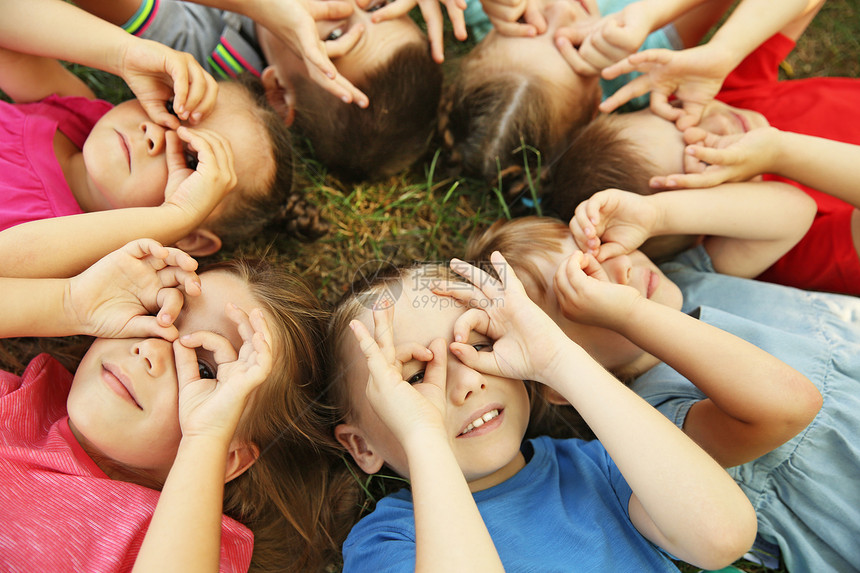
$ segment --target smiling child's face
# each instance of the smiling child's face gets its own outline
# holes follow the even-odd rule
[[[453,452],[472,491],[479,491],[500,483],[518,471],[524,462],[519,449],[529,420],[529,399],[523,381],[482,374],[464,365],[448,350],[447,362],[445,425]],[[418,276],[405,278],[403,292],[395,304],[394,319],[394,341],[396,346],[416,342],[427,347],[433,339],[442,338],[450,345],[453,340],[454,323],[466,309],[451,299],[434,295]],[[353,420],[349,421],[362,429],[369,443],[387,464],[400,475],[409,476],[405,453],[391,432],[376,415],[365,394],[368,372],[366,360],[354,339],[347,340],[344,360],[350,361],[349,396]],[[403,378],[414,384],[420,384],[426,364],[413,360],[403,365]],[[477,332],[471,332],[468,342],[481,351],[492,351],[492,341]],[[373,319],[370,311],[364,311],[357,317],[373,332]]]
[[[87,176],[87,189],[73,189],[77,201],[85,212],[122,208],[159,206],[164,202],[168,176],[166,149],[166,128],[151,121],[137,100],[129,100],[114,107],[97,122],[84,144],[83,155]],[[193,128],[215,132],[224,137],[232,148],[236,174],[243,189],[263,189],[273,176],[275,167],[273,153],[262,153],[266,146],[260,144],[270,140],[262,122],[252,111],[253,105],[245,91],[241,87],[221,82],[214,111]],[[196,158],[196,154],[183,144],[187,159]]]
[[[71,428],[78,441],[95,460],[106,458],[127,467],[139,469],[163,482],[173,463],[182,436],[178,416],[178,379],[172,344],[160,338],[143,339],[97,339],[83,358],[75,374],[67,405]],[[247,313],[260,306],[247,284],[237,277],[225,271],[213,271],[200,274],[202,293],[199,297],[187,297],[183,309],[175,323],[181,335],[201,330],[211,331],[226,337],[237,352],[242,343],[237,325],[225,315],[225,304],[231,301]],[[216,364],[210,352],[198,348],[198,366],[202,376],[214,377]],[[110,467],[102,467],[106,472],[110,474]]]

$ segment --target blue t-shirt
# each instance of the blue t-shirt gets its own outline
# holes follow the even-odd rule
[[[680,287],[684,296],[683,311],[695,313],[699,319],[736,335],[769,352],[807,376],[823,395],[823,406],[813,422],[793,439],[758,459],[728,470],[757,509],[759,536],[778,547],[790,572],[860,571],[860,391],[860,298],[849,296],[807,291],[716,273],[704,247],[697,247],[661,267],[670,279]],[[681,428],[692,405],[706,396],[671,367],[660,363],[633,382],[632,388]]]
[[[629,519],[628,506],[632,491],[599,441],[559,440],[541,437],[528,442],[533,448],[533,455],[524,468],[501,484],[474,494],[474,498],[505,568],[509,572],[548,572],[592,571],[611,572],[678,571],[664,553],[639,533]],[[415,533],[413,507],[410,490],[404,489],[381,500],[374,512],[362,519],[351,531],[343,547],[345,572],[388,572],[415,571]]]

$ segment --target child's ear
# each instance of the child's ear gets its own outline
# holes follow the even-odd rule
[[[268,66],[262,71],[261,78],[264,88],[267,101],[283,120],[286,126],[291,126],[294,119],[295,108],[294,91],[287,80],[278,78],[276,70],[273,66]]]
[[[543,391],[543,396],[547,402],[553,405],[562,406],[569,406],[570,402],[566,399],[559,393],[553,389],[544,386]]]
[[[222,242],[219,236],[208,229],[198,228],[185,237],[176,242],[174,246],[193,256],[206,256],[216,253],[222,246]]]
[[[384,463],[384,459],[373,451],[372,445],[368,443],[362,431],[359,427],[349,424],[338,424],[335,429],[335,436],[337,440],[350,454],[358,466],[367,474],[373,474],[379,471],[382,467]]]
[[[259,449],[256,445],[233,440],[229,448],[225,473],[225,484],[244,473],[249,467],[253,465],[259,456]]]

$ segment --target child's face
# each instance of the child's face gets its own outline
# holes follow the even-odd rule
[[[366,73],[375,69],[387,61],[400,47],[414,42],[427,43],[426,36],[408,15],[376,23],[371,21],[372,12],[386,5],[388,0],[375,0],[364,10],[355,5],[354,0],[348,0],[353,6],[353,13],[348,19],[334,21],[318,21],[316,24],[320,39],[324,41],[335,41],[359,25],[363,26],[364,30],[356,44],[346,53],[331,60],[341,75],[355,85],[364,79]],[[302,60],[284,43],[263,27],[258,26],[258,39],[269,65],[274,66],[278,77],[282,82],[288,82],[296,75],[308,77],[307,70]]]
[[[575,17],[568,8],[571,0],[537,0],[542,6],[542,12],[547,21],[547,29],[545,33],[534,37],[522,37],[506,36],[491,30],[479,46],[481,65],[490,68],[497,67],[505,73],[517,72],[541,78],[555,91],[551,100],[570,109],[578,103],[592,101],[595,107],[600,102],[600,90],[598,77],[582,77],[572,69],[553,42],[557,28],[569,25],[575,21]]]
[[[67,405],[73,433],[86,451],[96,459],[107,458],[125,466],[143,470],[163,482],[173,463],[181,437],[178,415],[178,381],[174,356],[171,343],[159,338],[143,339],[97,339],[83,358],[75,374]],[[236,324],[225,315],[225,303],[232,302],[247,312],[259,306],[246,283],[226,271],[211,271],[200,275],[203,294],[197,297],[186,297],[185,305],[176,322],[180,335],[200,330],[212,331],[226,337],[237,351],[242,343]],[[208,368],[214,378],[216,364],[210,352],[198,348],[198,363],[201,373]]]
[[[548,288],[546,292],[539,293],[536,285],[524,277],[524,284],[529,295],[562,329],[569,337],[581,346],[604,367],[611,371],[616,371],[632,364],[645,353],[623,336],[609,329],[579,323],[564,317],[553,289],[554,278],[559,266],[578,250],[572,236],[561,242],[561,252],[549,252],[533,256],[531,262],[536,264]],[[601,265],[612,283],[630,285],[650,300],[680,310],[683,300],[680,289],[645,255],[638,250],[631,254],[610,258]]]
[[[482,490],[502,482],[523,467],[520,446],[528,423],[529,401],[523,381],[482,374],[464,365],[449,351],[447,355],[447,368],[445,425],[454,454],[473,492]],[[395,304],[394,323],[394,342],[396,346],[416,342],[427,347],[434,339],[443,338],[449,345],[453,340],[453,325],[466,309],[449,298],[436,296],[429,289],[430,279],[411,275],[403,281],[403,292]],[[353,419],[349,422],[361,427],[370,445],[386,463],[400,475],[408,476],[406,456],[393,434],[376,415],[365,394],[368,372],[365,359],[354,339],[348,339],[345,359],[350,361],[349,392]],[[403,378],[419,380],[426,364],[413,360],[403,364]],[[468,342],[480,350],[491,350],[492,341],[477,332],[471,332]],[[371,311],[365,311],[358,317],[373,331]],[[479,417],[483,423],[472,424]]]
[[[118,105],[100,119],[84,143],[83,155],[89,183],[89,192],[77,201],[86,212],[121,208],[158,206],[164,202],[168,175],[165,141],[166,128],[151,121],[137,100],[129,100]],[[259,142],[269,140],[265,127],[252,111],[253,105],[243,88],[221,82],[214,111],[193,128],[212,131],[224,137],[233,149],[235,172],[243,189],[263,188],[273,175],[275,166],[272,151],[263,152]],[[196,159],[196,154],[182,143],[188,155]]]

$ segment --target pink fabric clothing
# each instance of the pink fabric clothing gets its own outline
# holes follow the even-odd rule
[[[110,479],[85,452],[71,433],[65,403],[72,381],[72,375],[50,356],[42,353],[31,362],[21,377],[0,371],[0,548],[0,571],[100,572],[131,571],[159,497],[159,492],[139,485]],[[253,535],[245,526],[223,515],[220,570],[226,572],[247,571],[252,553]]]
[[[53,95],[39,102],[23,104],[11,104],[0,101],[0,198],[0,230],[29,221],[81,213],[82,211],[73,196],[54,153],[53,140],[58,130],[69,138],[76,146],[81,147],[95,124],[112,106],[108,102],[77,97],[58,97]]]
[[[795,42],[778,33],[762,45],[728,76],[718,97],[727,104],[760,112],[778,129],[860,145],[860,80],[852,78],[835,78],[819,77],[778,82],[778,65],[794,48]],[[806,191],[818,204],[818,212],[809,232],[796,246],[758,278],[762,280],[807,289],[860,295],[860,261],[853,243],[850,224],[853,205],[786,179],[769,175],[766,179],[786,181]]]

